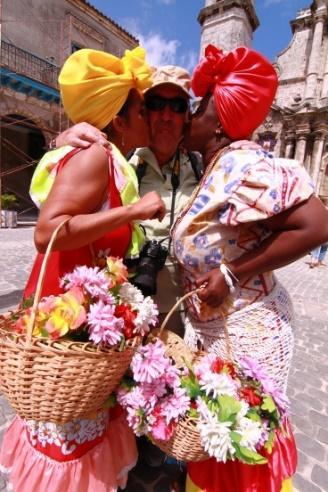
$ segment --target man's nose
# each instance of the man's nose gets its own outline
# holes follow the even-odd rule
[[[162,119],[165,121],[171,120],[172,118],[172,114],[173,112],[168,104],[167,103],[161,112]]]

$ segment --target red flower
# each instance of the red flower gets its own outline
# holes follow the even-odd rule
[[[211,366],[211,370],[215,373],[220,373],[223,369],[225,364],[223,360],[218,357],[219,358],[216,358],[214,362],[213,362]]]
[[[121,304],[123,305],[117,305],[115,308],[115,316],[119,318],[123,318],[124,322],[124,327],[123,332],[126,339],[132,338],[133,336],[133,331],[135,327],[135,326],[134,322],[137,315],[138,314],[130,309],[132,308],[128,305]]]
[[[262,402],[262,398],[256,394],[256,393],[253,388],[248,387],[244,387],[246,388],[241,388],[239,392],[240,396],[251,406],[256,406],[261,404]]]
[[[230,362],[225,362],[225,367],[227,368],[229,375],[233,378],[237,377],[236,376],[236,371],[234,365]]]

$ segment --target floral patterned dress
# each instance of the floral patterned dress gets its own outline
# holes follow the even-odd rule
[[[115,492],[119,486],[125,487],[128,471],[135,466],[137,459],[135,438],[132,431],[127,424],[124,412],[119,406],[109,411],[105,410],[93,415],[64,424],[60,424],[15,418],[5,433],[0,454],[0,468],[2,472],[8,473],[10,478],[9,487],[16,492]],[[76,265],[92,265],[91,249],[87,246],[76,250],[53,252],[50,257],[42,295],[57,294],[62,291],[58,281],[63,274],[72,271]],[[127,224],[109,233],[92,244],[95,255],[101,250],[109,250],[112,255],[124,257],[131,241],[131,227]],[[122,204],[116,180],[110,180],[108,186],[108,199],[103,208],[115,207]],[[25,290],[25,296],[34,293],[43,255],[38,254]],[[68,148],[57,164],[57,173],[73,154],[79,151]],[[109,154],[109,176],[117,175],[112,167],[125,165]]]
[[[224,263],[228,263],[257,248],[272,233],[260,222],[309,198],[313,193],[313,186],[307,172],[296,161],[275,158],[262,150],[230,150],[220,153],[207,169],[200,185],[195,191],[185,209],[178,218],[172,231],[175,254],[181,267],[185,291],[193,290],[198,276]],[[259,361],[282,389],[286,390],[287,379],[293,345],[292,323],[293,319],[293,310],[288,294],[271,271],[248,278],[238,285],[234,293],[229,295],[219,308],[210,308],[195,295],[187,300],[188,311],[185,336],[186,343],[192,348],[202,347],[223,357],[227,355],[222,316],[225,318],[234,357],[247,355]],[[234,461],[224,466],[211,459],[207,462],[191,464],[188,469],[194,482],[208,492],[280,492],[283,479],[292,475],[296,465],[296,452],[293,438],[288,432],[288,438],[281,439],[270,459],[269,465],[246,466]],[[258,478],[262,484],[255,487]]]

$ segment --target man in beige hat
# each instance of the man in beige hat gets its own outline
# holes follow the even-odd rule
[[[186,70],[177,66],[170,65],[158,67],[153,74],[153,86],[145,92],[145,103],[149,117],[151,143],[149,148],[137,148],[130,160],[137,170],[140,195],[144,195],[150,190],[155,190],[160,194],[166,205],[166,216],[160,224],[155,226],[149,221],[144,223],[148,239],[160,240],[162,245],[168,247],[170,227],[191,194],[199,179],[199,163],[196,156],[188,154],[180,148],[183,133],[189,110],[189,100],[190,76]],[[157,273],[157,293],[154,298],[158,305],[162,320],[181,294],[179,276],[170,251],[165,266]],[[58,136],[56,140],[57,146],[68,144],[75,146],[86,146],[93,142],[105,143],[100,131],[85,123],[81,123],[72,127]],[[169,326],[182,335],[183,329],[180,313],[175,313]]]

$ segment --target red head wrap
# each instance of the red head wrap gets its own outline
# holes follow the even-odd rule
[[[204,96],[209,92],[213,93],[217,112],[220,122],[227,135],[234,140],[247,137],[262,123],[268,113],[274,98],[278,84],[277,75],[271,63],[259,53],[246,47],[240,47],[226,54],[221,50],[212,45],[208,45],[205,50],[205,58],[201,60],[194,70],[191,82],[191,86],[196,96]]]

